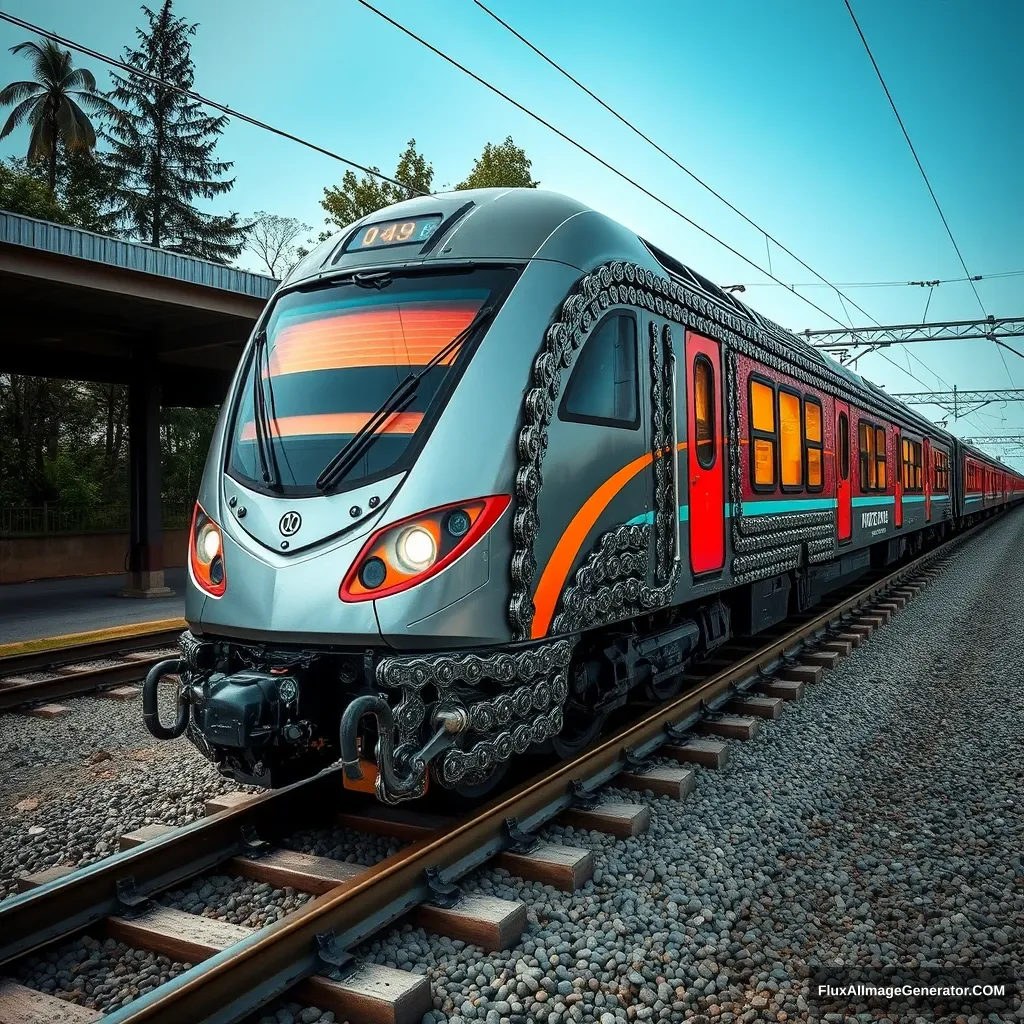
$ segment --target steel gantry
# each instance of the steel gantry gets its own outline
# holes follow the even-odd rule
[[[908,405],[932,405],[937,406],[953,414],[954,419],[969,415],[994,402],[1017,402],[1024,401],[1024,389],[959,390],[955,385],[951,391],[922,392],[908,393],[895,393],[890,396]]]
[[[891,345],[950,340],[990,340],[1024,358],[1024,353],[1003,342],[1004,338],[1024,337],[1024,317],[987,317],[981,319],[870,327],[815,330],[805,330],[801,334],[811,345],[836,357],[842,364],[852,364],[868,353]]]

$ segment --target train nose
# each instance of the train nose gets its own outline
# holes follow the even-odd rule
[[[360,539],[354,539],[326,551],[319,549],[290,556],[256,551],[244,545],[229,527],[223,531],[224,560],[227,582],[223,595],[217,599],[208,595],[197,610],[191,601],[187,602],[186,618],[207,632],[254,639],[272,639],[287,636],[292,643],[377,644],[381,639],[372,603],[348,604],[338,599],[338,587],[360,549]]]

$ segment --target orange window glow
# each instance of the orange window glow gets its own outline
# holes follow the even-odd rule
[[[780,448],[781,458],[781,482],[784,487],[801,487],[803,482],[800,397],[780,390],[779,395]]]

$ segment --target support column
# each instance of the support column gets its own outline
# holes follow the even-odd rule
[[[161,511],[160,390],[158,379],[153,367],[139,367],[140,372],[133,374],[128,393],[130,528],[130,544],[126,585],[119,595],[125,597],[148,598],[173,596],[173,590],[165,586],[162,537]]]

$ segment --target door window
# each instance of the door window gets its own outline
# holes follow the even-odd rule
[[[840,478],[846,481],[849,477],[849,454],[850,450],[849,427],[849,421],[846,413],[841,413],[839,417],[838,432],[838,462]]]
[[[804,442],[806,453],[807,490],[812,491],[822,490],[823,485],[823,453],[822,406],[816,399],[804,397]]]
[[[715,463],[715,415],[714,372],[711,364],[706,356],[700,355],[693,362],[693,390],[694,398],[696,459],[701,468],[709,470]]]
[[[775,489],[775,472],[777,435],[775,415],[774,390],[771,385],[752,379],[750,383],[749,405],[750,438],[752,451],[751,462],[752,486],[759,492],[771,491]]]

